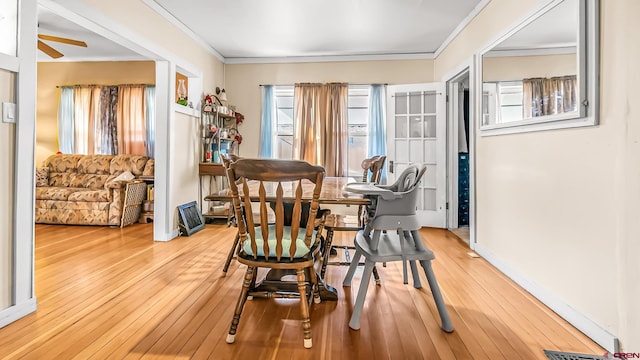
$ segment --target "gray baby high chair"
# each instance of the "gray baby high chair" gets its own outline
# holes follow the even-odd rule
[[[424,270],[441,319],[441,328],[447,332],[452,332],[453,328],[436,279],[431,264],[431,260],[435,259],[435,254],[424,245],[418,231],[421,227],[416,214],[416,203],[418,195],[418,185],[426,170],[426,166],[410,165],[398,178],[393,184],[388,186],[358,183],[348,184],[345,190],[361,194],[370,199],[371,203],[366,210],[368,219],[364,229],[358,232],[354,241],[356,250],[347,273],[343,282],[343,286],[350,286],[353,276],[362,256],[365,264],[361,281],[349,326],[356,331],[360,328],[360,318],[373,269],[376,262],[382,262],[403,261],[404,284],[408,283],[406,265],[407,261],[411,265],[414,287],[421,288],[421,283],[415,261],[419,261]]]

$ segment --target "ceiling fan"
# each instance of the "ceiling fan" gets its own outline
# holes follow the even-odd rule
[[[38,34],[38,38],[39,38],[37,46],[39,50],[40,50],[49,56],[55,59],[65,56],[63,54],[47,44],[39,39],[50,41],[63,43],[76,46],[87,47],[87,44],[83,41],[66,38],[47,35],[42,34]]]

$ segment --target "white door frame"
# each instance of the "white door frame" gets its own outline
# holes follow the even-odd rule
[[[41,0],[37,1],[19,1],[19,54],[14,60],[9,56],[2,55],[0,62],[10,64],[9,70],[14,71],[11,66],[18,65],[16,108],[15,198],[13,206],[14,216],[13,255],[13,306],[0,310],[0,328],[36,310],[36,300],[34,290],[34,243],[35,239],[34,224],[34,168],[37,68],[36,60],[37,44],[37,5],[41,4],[59,15],[77,23],[84,27],[140,54],[156,61],[156,113],[157,119],[156,128],[163,130],[156,142],[156,147],[162,149],[156,157],[156,178],[158,178],[155,202],[157,215],[154,222],[154,240],[168,241],[177,235],[173,228],[173,215],[169,205],[172,174],[170,164],[173,143],[170,132],[175,117],[170,94],[174,94],[175,82],[175,70],[177,66],[189,75],[202,77],[202,72],[193,65],[88,6],[84,2],[76,0]]]
[[[12,205],[13,215],[13,236],[11,240],[13,250],[12,283],[12,303],[10,307],[0,310],[0,328],[36,310],[36,301],[34,289],[34,221],[34,168],[36,97],[36,50],[37,10],[36,3],[31,1],[18,1],[18,49],[16,57],[2,55],[2,67],[16,73],[16,113],[15,138],[14,183],[15,197]]]
[[[475,98],[475,85],[476,81],[475,56],[473,56],[442,77],[442,81],[446,83],[447,93],[449,94],[452,87],[452,83],[458,82],[461,78],[468,76],[469,82],[469,137],[468,141],[469,157],[469,215],[470,245],[471,249],[475,249],[476,237],[476,221],[475,210],[476,206],[475,189],[475,158],[476,154],[475,141],[476,113]],[[457,106],[450,96],[447,106],[447,127],[448,131],[447,138],[448,142],[447,147],[448,174],[447,179],[447,185],[448,191],[447,196],[449,207],[447,225],[450,229],[458,228],[457,214],[458,197],[458,118],[453,116],[454,112],[452,107]]]

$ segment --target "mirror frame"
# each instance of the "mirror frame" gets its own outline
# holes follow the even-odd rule
[[[565,114],[544,116],[505,123],[486,125],[482,125],[483,87],[483,56],[506,39],[543,15],[563,1],[575,1],[573,0],[552,0],[537,8],[511,26],[509,30],[490,43],[477,53],[476,90],[476,111],[480,136],[485,136],[538,131],[599,125],[599,93],[600,19],[599,10],[600,0],[578,0],[580,9],[578,39],[577,44],[577,74],[580,86],[578,116],[569,117]]]

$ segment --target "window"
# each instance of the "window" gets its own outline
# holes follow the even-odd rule
[[[483,84],[483,100],[482,104],[483,118],[483,125],[507,123],[523,119],[523,81],[510,81],[508,82],[488,82]]]
[[[369,101],[369,85],[350,85],[348,96],[348,173],[349,176],[360,177],[362,173],[361,164],[362,160],[367,157]],[[294,128],[294,86],[275,86],[274,92],[276,107],[276,138],[274,144],[275,158],[284,159],[292,159],[293,140]]]
[[[153,156],[155,140],[155,112],[151,108],[155,102],[155,87],[143,85],[111,85],[99,86],[75,85],[77,86],[62,86],[58,106],[58,142],[60,152],[68,154],[120,154],[124,153]]]
[[[275,153],[275,158],[284,159],[292,159],[293,141],[293,137],[294,131],[293,127],[294,121],[294,86],[276,86],[274,92],[276,107],[276,130]]]
[[[516,121],[523,118],[523,81],[512,81],[510,82],[502,82],[498,83],[499,103],[500,114],[499,115],[498,123]]]

